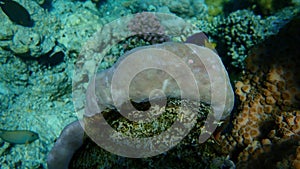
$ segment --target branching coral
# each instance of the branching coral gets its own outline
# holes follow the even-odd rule
[[[217,48],[219,52],[223,58],[235,67],[245,68],[245,60],[250,50],[271,35],[276,34],[280,28],[284,25],[296,14],[298,10],[294,10],[287,8],[277,13],[275,16],[271,16],[265,19],[260,16],[249,10],[239,10],[230,14],[229,16],[225,18],[220,16],[215,18],[210,26],[210,30],[209,34],[217,41]]]

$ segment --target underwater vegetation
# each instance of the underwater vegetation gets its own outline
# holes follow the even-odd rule
[[[72,168],[127,168],[131,167],[158,168],[162,166],[176,168],[253,168],[300,168],[299,119],[299,58],[299,18],[300,0],[151,0],[147,1],[139,0],[0,0],[0,119],[0,141],[0,169],[21,168],[57,168],[61,166]],[[82,51],[94,51],[89,59],[98,56],[102,61],[97,73],[113,67],[129,50],[144,49],[152,45],[164,45],[177,42],[191,43],[214,50],[220,57],[228,74],[234,92],[235,106],[218,125],[216,132],[203,144],[198,143],[199,135],[203,130],[203,120],[211,111],[208,104],[201,103],[198,109],[197,125],[182,142],[169,151],[154,157],[143,159],[134,159],[122,157],[109,153],[95,144],[82,130],[73,130],[79,137],[72,143],[73,132],[63,136],[77,118],[75,110],[82,104],[73,104],[72,78],[74,71],[81,63]],[[161,125],[154,123],[140,124],[132,123],[121,117],[115,109],[105,109],[105,117],[115,129],[129,135],[140,137],[161,133],[164,128],[148,128],[160,126],[168,127],[177,114],[170,111],[177,108],[177,104],[170,104],[169,108],[159,121]],[[78,89],[86,89],[89,78],[84,73],[90,71],[89,67],[100,60],[92,60],[78,77],[84,84],[78,85]],[[118,26],[104,29],[106,25],[123,16],[132,16],[138,12],[137,18],[130,18]],[[89,39],[96,32],[102,30],[101,43],[90,43]],[[142,12],[156,12],[178,17],[177,19],[155,17]],[[177,101],[173,98],[169,98],[168,103]],[[54,152],[61,154],[54,159]],[[105,51],[105,55],[100,52]]]

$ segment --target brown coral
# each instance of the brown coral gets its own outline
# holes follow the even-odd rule
[[[296,169],[300,169],[300,146],[298,146],[296,152],[296,157],[293,162],[293,167]]]
[[[276,37],[272,37],[262,44],[251,50],[248,56],[247,61],[246,72],[241,79],[235,83],[235,93],[239,100],[239,111],[232,122],[233,128],[231,132],[221,136],[220,140],[222,147],[222,151],[226,153],[230,152],[232,157],[236,157],[237,164],[244,164],[239,166],[242,168],[248,168],[250,163],[255,159],[264,154],[272,154],[274,145],[281,145],[284,141],[296,138],[298,141],[300,134],[300,83],[300,77],[297,65],[299,65],[299,52],[297,53],[298,48],[296,44],[300,44],[299,33],[300,19],[296,19],[287,25]],[[294,154],[294,160],[288,159],[284,156],[276,159],[279,165],[286,164],[282,161],[289,160],[285,163],[292,164],[295,168],[300,167],[300,148],[298,147],[296,155],[294,151],[287,152],[288,155]]]
[[[278,135],[279,133],[282,137],[283,138],[288,138],[294,136],[300,135],[300,111],[295,111],[293,112],[282,112],[277,114],[279,115],[275,115],[275,123],[279,126]]]

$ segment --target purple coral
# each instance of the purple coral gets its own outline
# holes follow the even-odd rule
[[[165,42],[169,40],[168,36],[166,35],[165,34],[165,30],[156,16],[152,13],[147,12],[143,12],[135,15],[134,18],[132,18],[127,26],[130,31],[142,39],[152,43],[152,44],[156,43]]]

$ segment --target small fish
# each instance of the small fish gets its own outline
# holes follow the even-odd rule
[[[212,50],[215,50],[216,44],[217,43],[210,42],[207,40],[204,41],[204,46]]]
[[[8,17],[11,21],[17,24],[27,27],[32,27],[34,24],[33,20],[31,18],[29,13],[23,6],[16,2],[11,0],[0,0],[0,6],[3,11]]]
[[[209,42],[208,38],[207,37],[203,32],[198,32],[200,33],[196,33],[186,38],[188,39],[184,42],[186,43],[190,43],[195,44],[199,46],[203,46],[208,48],[212,50],[216,53],[217,53],[216,49],[215,51],[216,43],[213,43]]]
[[[14,144],[27,144],[32,142],[38,139],[39,138],[38,134],[32,131],[26,130],[4,130],[0,129],[0,138],[1,138],[5,141]]]
[[[195,44],[199,46],[205,46],[205,40],[208,40],[207,36],[202,32],[198,32],[200,33],[196,33],[186,38],[188,39],[184,42],[189,43]]]

